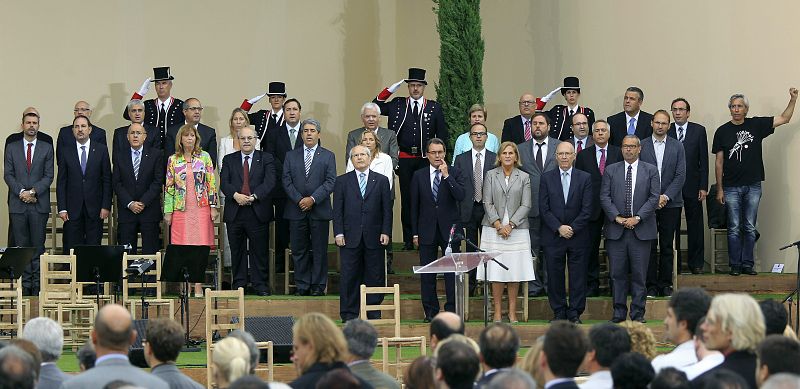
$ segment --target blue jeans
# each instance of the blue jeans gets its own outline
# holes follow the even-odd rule
[[[758,208],[762,192],[761,181],[747,186],[724,187],[724,194],[727,210],[728,226],[727,231],[729,263],[731,267],[739,267],[750,268],[754,267],[754,248],[756,237],[756,224]]]

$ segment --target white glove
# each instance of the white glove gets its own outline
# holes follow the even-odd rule
[[[149,91],[150,88],[151,78],[149,77],[145,79],[145,80],[142,84],[138,92],[137,92],[139,95],[144,97]]]
[[[390,93],[394,93],[400,86],[405,80],[401,80],[387,88],[387,89]]]
[[[557,87],[541,99],[541,101],[546,102],[548,102],[556,93],[560,92],[562,88],[561,87]]]
[[[265,93],[251,98],[247,100],[249,104],[253,105],[255,104],[265,96],[266,96],[267,93],[265,91]]]

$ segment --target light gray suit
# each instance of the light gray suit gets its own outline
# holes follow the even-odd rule
[[[531,248],[535,259],[536,265],[537,279],[529,282],[529,295],[537,296],[545,293],[547,282],[547,270],[544,266],[544,262],[541,258],[540,243],[541,220],[539,206],[540,180],[542,173],[558,168],[555,158],[555,152],[560,140],[548,136],[545,141],[547,145],[547,152],[542,154],[543,163],[544,167],[536,166],[535,162],[536,150],[536,140],[532,139],[518,145],[519,152],[522,165],[521,169],[530,176],[531,194],[531,206],[529,214],[529,231],[531,243]]]
[[[169,385],[170,389],[203,389],[204,387],[181,372],[174,363],[163,363],[156,366],[151,369],[151,374],[165,381]]]
[[[399,389],[400,387],[397,381],[390,376],[378,370],[368,361],[361,361],[349,366],[350,371],[355,375],[370,384],[376,389]],[[271,382],[269,386],[273,386]]]
[[[62,383],[71,377],[66,374],[54,363],[49,363],[41,366],[40,370],[39,379],[35,388],[38,389],[59,389]]]
[[[378,127],[377,132],[377,137],[381,144],[381,152],[386,153],[392,160],[393,168],[397,169],[399,158],[399,148],[396,136],[394,132],[386,128]],[[345,165],[349,159],[349,154],[352,147],[361,143],[361,138],[362,134],[366,129],[363,127],[348,132],[346,147],[346,152]]]
[[[515,168],[510,175],[509,184],[505,184],[505,175],[502,167],[497,167],[488,172],[484,178],[483,199],[485,214],[481,225],[490,226],[497,220],[502,221],[506,206],[509,212],[509,220],[519,228],[524,229],[529,228],[528,214],[531,207],[531,199],[530,195],[531,189],[530,177],[527,173]]]
[[[606,216],[605,227],[606,247],[609,257],[611,277],[613,281],[614,320],[623,320],[627,314],[627,293],[629,284],[632,297],[630,312],[631,320],[644,319],[646,296],[645,282],[651,243],[657,236],[655,215],[660,191],[658,168],[639,159],[632,201],[632,216],[638,216],[642,219],[632,230],[614,222],[617,216],[625,216],[626,191],[625,186],[627,163],[623,161],[612,164],[605,168],[600,193],[600,203]],[[627,275],[630,271],[631,277],[630,284]]]
[[[9,189],[8,206],[11,222],[12,233],[16,245],[24,247],[35,247],[36,251],[29,266],[23,271],[23,287],[28,289],[27,294],[37,294],[39,287],[39,256],[44,253],[44,248],[47,219],[50,213],[50,187],[54,177],[54,152],[52,144],[37,139],[32,151],[31,167],[28,171],[26,160],[27,151],[25,139],[21,139],[8,144],[5,149],[4,166],[4,179]],[[34,189],[37,199],[36,203],[29,204],[22,201],[19,197],[20,191]]]
[[[110,382],[119,380],[150,389],[169,389],[169,385],[163,380],[141,369],[130,364],[126,357],[126,359],[118,358],[107,359],[95,365],[95,367],[84,372],[69,379],[63,383],[62,389],[101,389]]]

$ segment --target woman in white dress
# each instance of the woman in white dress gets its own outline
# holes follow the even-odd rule
[[[494,321],[500,321],[502,310],[501,305],[504,288],[508,288],[508,315],[511,323],[517,323],[516,305],[520,282],[526,282],[535,279],[530,243],[528,216],[531,205],[531,187],[529,175],[518,168],[521,166],[517,145],[512,142],[503,142],[500,146],[495,168],[486,173],[483,189],[483,199],[485,214],[482,224],[481,249],[488,251],[498,251],[502,253],[497,259],[510,269],[505,270],[493,262],[488,262],[487,277],[482,266],[478,267],[477,279],[491,281],[494,314]]]
[[[369,149],[372,157],[372,160],[370,164],[370,170],[383,175],[389,179],[390,191],[393,187],[394,175],[392,161],[389,155],[381,152],[381,144],[374,132],[370,130],[365,130],[361,136],[361,144]],[[346,173],[355,170],[348,155]]]
[[[222,161],[226,155],[240,150],[240,145],[238,137],[239,130],[250,124],[247,112],[240,108],[237,108],[232,111],[229,121],[229,134],[222,138],[218,146],[218,153],[217,170],[221,172],[222,166]],[[231,254],[227,234],[227,229],[223,227],[224,233],[223,242],[224,240],[223,266],[231,266]],[[220,189],[219,193],[220,203],[224,205],[224,195]],[[257,141],[254,148],[258,149],[260,147]]]

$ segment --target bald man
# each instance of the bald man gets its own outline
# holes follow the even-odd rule
[[[465,331],[464,323],[460,316],[452,312],[446,311],[442,311],[434,317],[430,324],[430,335],[431,349],[435,350],[438,343],[442,341],[453,334],[459,334],[463,335]]]
[[[59,167],[61,164],[64,150],[72,151],[75,147],[76,141],[73,131],[73,127],[71,124],[61,128],[58,134],[56,147],[56,162]],[[84,116],[90,119],[93,112],[91,107],[88,102],[82,100],[75,103],[73,113],[75,117],[80,116]],[[106,130],[92,123],[93,128],[90,137],[90,141],[102,144],[107,146],[106,134]]]
[[[165,381],[130,364],[127,356],[130,345],[136,340],[137,332],[133,329],[131,316],[127,310],[120,305],[114,304],[106,304],[97,314],[95,320],[95,326],[90,335],[97,356],[95,367],[69,379],[62,384],[63,389],[79,388],[86,389],[96,388],[100,389],[110,382],[117,380],[133,382],[142,387],[160,389],[170,388]]]

